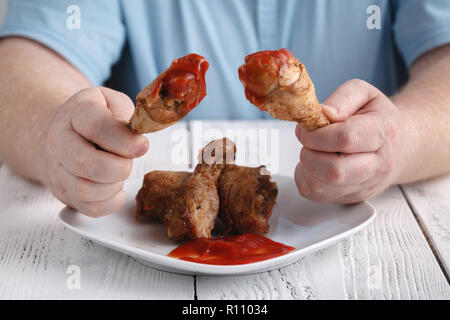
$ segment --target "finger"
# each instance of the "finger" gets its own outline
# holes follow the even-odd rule
[[[79,211],[91,217],[98,218],[118,211],[122,208],[126,201],[125,191],[121,191],[109,199],[104,201],[92,202],[76,202],[74,206]]]
[[[124,181],[108,184],[98,183],[82,178],[73,175],[62,166],[57,170],[60,180],[64,186],[71,198],[80,201],[90,202],[99,201],[103,201],[111,198],[118,193],[123,189]]]
[[[383,140],[380,134],[383,132],[382,125],[377,117],[367,114],[361,115],[357,114],[350,118],[344,122],[335,123],[325,127],[312,131],[297,128],[297,135],[302,145],[309,149],[317,151],[330,152],[355,153],[374,152],[381,147]]]
[[[62,143],[59,149],[62,166],[76,176],[100,183],[113,183],[123,181],[127,179],[131,173],[132,163],[131,159],[125,158],[97,149],[90,143],[72,131],[68,131],[63,139],[66,143]]]
[[[323,110],[332,123],[340,122],[344,121],[354,114],[363,107],[378,96],[384,96],[378,89],[363,80],[354,79],[344,83],[327,98],[322,105]]]
[[[359,185],[370,179],[378,169],[378,156],[374,153],[364,153],[348,154],[319,152],[305,148],[302,148],[300,155],[300,160],[304,168],[314,177],[326,183],[343,186],[348,185]]]
[[[132,116],[134,112],[135,107],[133,101],[125,94],[105,87],[101,87],[100,89],[106,101],[109,110],[114,119],[118,121],[123,123],[127,123]]]
[[[54,163],[50,163],[47,163],[47,173],[48,173],[46,181],[46,185],[49,190],[54,194],[57,199],[65,204],[69,204],[69,200],[67,195],[67,191],[63,185],[59,180],[59,177],[55,174],[51,174],[56,171],[56,167]]]
[[[304,167],[300,161],[296,167],[295,174],[295,180],[299,193],[303,196],[311,200],[316,202],[327,203],[333,203],[342,198],[357,191],[359,188],[359,186],[336,186],[328,184],[312,176]]]
[[[73,111],[71,122],[72,126],[75,131],[86,139],[96,144],[105,150],[124,157],[133,158],[141,156],[148,150],[148,141],[144,136],[133,133],[125,127],[122,120],[128,117],[130,106],[133,107],[131,100],[127,99],[121,94],[106,88],[100,89],[96,88],[96,92],[91,92],[80,99],[79,105]],[[107,93],[107,98],[103,95],[103,91]]]
[[[375,183],[370,184],[372,185],[368,185],[363,188],[345,196],[339,199],[338,199],[337,203],[344,204],[351,204],[360,202],[374,198],[384,190],[383,188],[380,188],[379,184]]]
[[[336,200],[336,203],[341,204],[353,204],[362,202],[366,200],[368,200],[373,197],[371,196],[369,196],[365,193],[360,192],[357,192],[350,194]]]

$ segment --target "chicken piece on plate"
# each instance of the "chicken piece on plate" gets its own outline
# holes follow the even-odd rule
[[[209,65],[208,61],[203,57],[196,54],[189,54],[187,56],[174,60],[169,68],[161,74],[138,94],[136,100],[137,104],[134,113],[129,122],[128,126],[133,132],[140,133],[149,133],[158,131],[172,125],[187,115],[193,108],[197,106],[206,95],[205,73],[208,69]]]
[[[223,138],[221,139],[214,140],[207,144],[204,148],[199,151],[198,158],[199,164],[196,166],[198,167],[202,165],[216,165],[221,168],[227,164],[234,164],[236,152],[236,147],[233,141],[232,141],[227,138]]]
[[[163,221],[170,239],[180,241],[198,238],[210,238],[219,210],[219,198],[217,190],[217,180],[226,163],[234,163],[234,157],[236,149],[233,142],[225,138],[212,141],[200,151],[199,156],[202,160],[196,167],[193,173],[183,172],[153,171],[146,174],[143,185],[136,198],[138,216],[154,218]]]
[[[172,197],[175,189],[181,185],[192,173],[188,172],[162,171],[159,170],[155,171],[151,171],[144,176],[143,184],[136,197],[137,209],[137,213],[138,217],[149,218],[163,222],[165,214],[172,203]]]
[[[226,232],[243,233],[253,232],[254,233],[267,233],[269,230],[269,219],[272,213],[272,209],[276,202],[276,198],[278,193],[277,185],[269,179],[271,178],[264,166],[254,168],[234,165],[227,165],[222,171],[218,181],[218,189],[220,200],[219,217],[226,226]]]
[[[228,139],[225,138],[212,141],[199,152],[199,162],[191,176],[186,179],[177,189],[172,199],[173,203],[164,217],[164,221],[168,234],[169,238],[180,241],[182,240],[200,238],[210,238],[212,229],[213,229],[219,212],[219,197],[217,189],[217,181],[224,167],[228,163],[234,163],[236,148],[233,142]]]
[[[313,130],[330,124],[321,107],[316,97],[314,85],[310,78],[304,65],[287,49],[283,49],[275,51],[270,50],[258,52],[248,55],[245,59],[245,64],[239,68],[239,77],[244,86],[247,99],[261,110],[266,111],[273,117],[278,119],[298,122],[303,127],[309,130]]]
[[[217,191],[217,180],[220,174],[220,169],[209,166],[203,166],[197,170],[184,181],[175,191],[171,199],[171,203],[168,208],[164,217],[164,222],[168,235],[170,239],[180,241],[198,238],[211,238],[211,232],[214,227],[219,208],[219,199]]]

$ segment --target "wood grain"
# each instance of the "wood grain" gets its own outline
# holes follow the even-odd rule
[[[447,274],[447,281],[450,274],[450,176],[446,176],[412,184],[403,186],[403,189],[412,208],[433,248]]]
[[[344,262],[344,274],[346,274],[346,290],[348,298],[362,299],[450,299],[450,288],[434,257],[429,246],[401,192],[398,187],[392,187],[379,197],[371,201],[377,209],[378,215],[373,224],[361,232],[339,243],[340,248]]]
[[[57,213],[63,206],[46,190],[40,186],[21,179],[0,163],[0,299],[23,299],[193,299],[195,294],[201,299],[450,299],[450,288],[409,206],[398,187],[393,187],[372,201],[379,214],[370,226],[351,237],[308,256],[289,266],[268,272],[235,277],[196,277],[196,287],[194,292],[194,277],[161,272],[145,266],[125,255],[96,244],[65,229],[57,219]],[[244,137],[239,140],[238,149],[247,151],[238,153],[239,163],[252,166],[266,163],[276,169],[274,173],[292,175],[298,160],[300,145],[294,135],[295,124],[278,121],[196,122],[181,123],[171,129],[149,136],[150,150],[145,156],[135,161],[131,178],[140,177],[149,170],[158,169],[186,170],[202,145],[217,136],[240,134],[238,128]],[[407,195],[440,257],[448,268],[448,208],[448,191],[450,187],[448,180],[438,180],[405,187]],[[67,269],[72,265],[80,266],[81,289],[69,290]],[[260,144],[273,134],[278,144],[260,151]]]
[[[58,220],[57,213],[65,206],[58,201],[43,187],[17,177],[5,166],[1,166],[0,174],[0,299],[194,299],[194,277],[178,275],[155,270],[143,265],[130,257],[97,244],[64,228]],[[188,165],[173,165],[169,156],[171,149],[171,136],[174,130],[187,127],[183,122],[180,126],[149,137],[151,148],[147,155],[136,161],[132,175],[138,176],[150,169],[161,168],[187,169]],[[80,267],[80,289],[68,289],[67,282],[71,273],[67,273],[73,265]],[[155,156],[154,149],[158,150]]]

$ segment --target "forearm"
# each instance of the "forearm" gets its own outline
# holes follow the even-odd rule
[[[396,183],[406,183],[433,177],[450,172],[450,45],[437,49],[425,55],[416,62],[411,69],[411,78],[407,85],[396,95],[392,99],[399,108],[403,114],[406,136],[404,145],[405,151],[402,160],[401,171],[398,176]]]
[[[88,80],[65,60],[47,48],[29,40],[18,38],[8,38],[0,42],[0,72],[1,76],[0,81],[0,157],[9,167],[22,176],[39,181],[39,155],[41,147],[46,138],[46,130],[55,110],[60,106],[71,96],[78,91],[89,86]]]

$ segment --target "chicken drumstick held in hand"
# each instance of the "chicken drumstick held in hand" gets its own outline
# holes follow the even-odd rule
[[[282,49],[277,51],[264,51],[258,52],[248,55],[245,59],[245,64],[239,68],[239,77],[244,86],[247,99],[261,110],[266,111],[273,117],[278,119],[298,122],[304,128],[311,130],[329,125],[329,121],[323,112],[316,96],[314,86],[308,74],[304,65],[287,49]]]
[[[186,56],[173,61],[170,68],[161,74],[138,94],[136,99],[137,103],[134,113],[128,125],[133,132],[140,133],[149,133],[158,131],[172,125],[187,115],[193,108],[197,106],[206,95],[205,74],[209,67],[208,61],[203,57],[196,54],[190,54]]]

